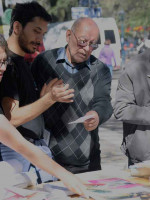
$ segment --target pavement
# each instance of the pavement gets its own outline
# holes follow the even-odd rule
[[[128,163],[127,158],[122,152],[120,148],[122,141],[123,134],[122,127],[122,122],[119,121],[115,119],[114,115],[112,115],[112,117],[105,123],[100,126],[99,131],[100,142],[101,154],[101,163],[102,169],[104,169],[108,167],[110,168],[112,165],[112,168],[116,167],[120,169],[127,169],[127,167]],[[122,72],[122,68],[121,70],[115,71],[113,71],[113,77],[112,81],[111,90],[112,104],[114,103],[117,86],[119,77]]]

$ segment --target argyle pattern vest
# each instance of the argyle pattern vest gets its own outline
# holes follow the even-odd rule
[[[42,54],[43,58],[41,61],[41,65],[45,67],[39,72],[38,80],[40,84],[38,87],[42,86],[47,79],[47,83],[52,79],[57,77],[64,80],[64,84],[68,83],[75,91],[74,102],[72,103],[56,103],[45,112],[44,115],[46,126],[49,130],[50,128],[51,136],[49,146],[56,161],[61,164],[65,164],[79,166],[87,165],[90,161],[90,157],[91,153],[95,147],[99,149],[99,144],[98,129],[93,133],[85,130],[83,123],[77,124],[69,124],[69,122],[73,121],[85,115],[88,111],[92,110],[92,106],[94,102],[93,98],[95,94],[96,95],[94,91],[96,86],[100,90],[100,86],[97,84],[99,79],[102,75],[102,72],[104,67],[103,63],[98,60],[92,55],[90,60],[91,66],[91,70],[86,67],[82,68],[78,72],[74,74],[70,74],[64,67],[62,63],[56,63],[57,53],[58,48],[53,50],[49,50]]]

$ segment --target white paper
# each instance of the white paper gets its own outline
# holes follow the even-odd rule
[[[81,117],[74,121],[68,123],[68,124],[81,123],[82,123],[88,119],[94,118],[94,115],[89,115]]]
[[[67,200],[71,199],[67,196],[70,195],[74,194],[74,193],[70,191],[65,187],[53,185],[48,184],[44,184],[43,189],[45,191],[50,193],[51,194],[51,198],[54,199],[58,199],[56,198],[60,199],[60,197],[63,199]]]
[[[61,198],[61,199],[69,200],[72,198],[69,196],[76,194],[74,193],[64,186],[59,185],[55,185],[55,182],[53,186],[52,183],[50,184],[44,184],[43,189],[45,191],[50,193],[50,195],[51,199],[56,200],[60,200],[60,196]],[[88,191],[86,191],[90,198],[91,196],[92,198],[93,193],[91,193]],[[85,199],[86,198],[82,198],[81,196],[81,199]],[[76,199],[80,199],[80,197],[78,198]]]
[[[45,199],[50,200],[51,198],[50,194],[48,192],[38,191],[32,190],[22,189],[14,187],[8,187],[1,190],[0,191],[4,193],[0,193],[0,199],[6,200],[11,199],[22,199],[26,200],[29,199],[36,200],[40,200]],[[55,200],[54,198],[53,200]]]
[[[23,197],[27,197],[25,196],[30,195],[36,193],[36,191],[24,189],[19,188],[15,187],[9,187],[4,189],[14,194],[17,194]]]
[[[35,173],[33,172],[20,172],[22,168],[22,167],[19,161],[17,163],[17,160],[13,159],[12,160],[8,160],[8,162],[2,161],[0,163],[0,188],[10,186],[16,186],[21,188],[25,188],[31,185],[36,185],[37,179],[37,177]]]
[[[150,168],[150,160],[147,160],[139,163],[133,164],[135,165],[130,165],[129,168],[132,169],[142,168],[145,167]]]

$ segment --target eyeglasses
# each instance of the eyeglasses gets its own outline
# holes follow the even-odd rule
[[[3,60],[5,61],[0,61],[0,69],[4,64],[5,66],[9,64],[9,60]]]
[[[85,40],[77,38],[77,37],[73,31],[72,32],[74,35],[77,41],[78,46],[85,47],[88,45],[89,45],[89,46],[92,50],[96,50],[97,49],[99,45],[97,44],[90,43]]]

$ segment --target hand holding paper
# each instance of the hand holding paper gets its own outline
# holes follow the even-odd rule
[[[92,111],[87,112],[86,115],[86,116],[93,115],[93,117],[89,119],[88,119],[84,122],[84,126],[87,131],[92,131],[96,129],[98,127],[99,123],[99,116],[97,112],[92,110]]]
[[[67,123],[69,124],[84,123],[84,126],[87,131],[91,131],[96,129],[98,127],[99,121],[99,117],[96,111],[91,111],[87,112],[85,116],[81,117],[74,121]]]

